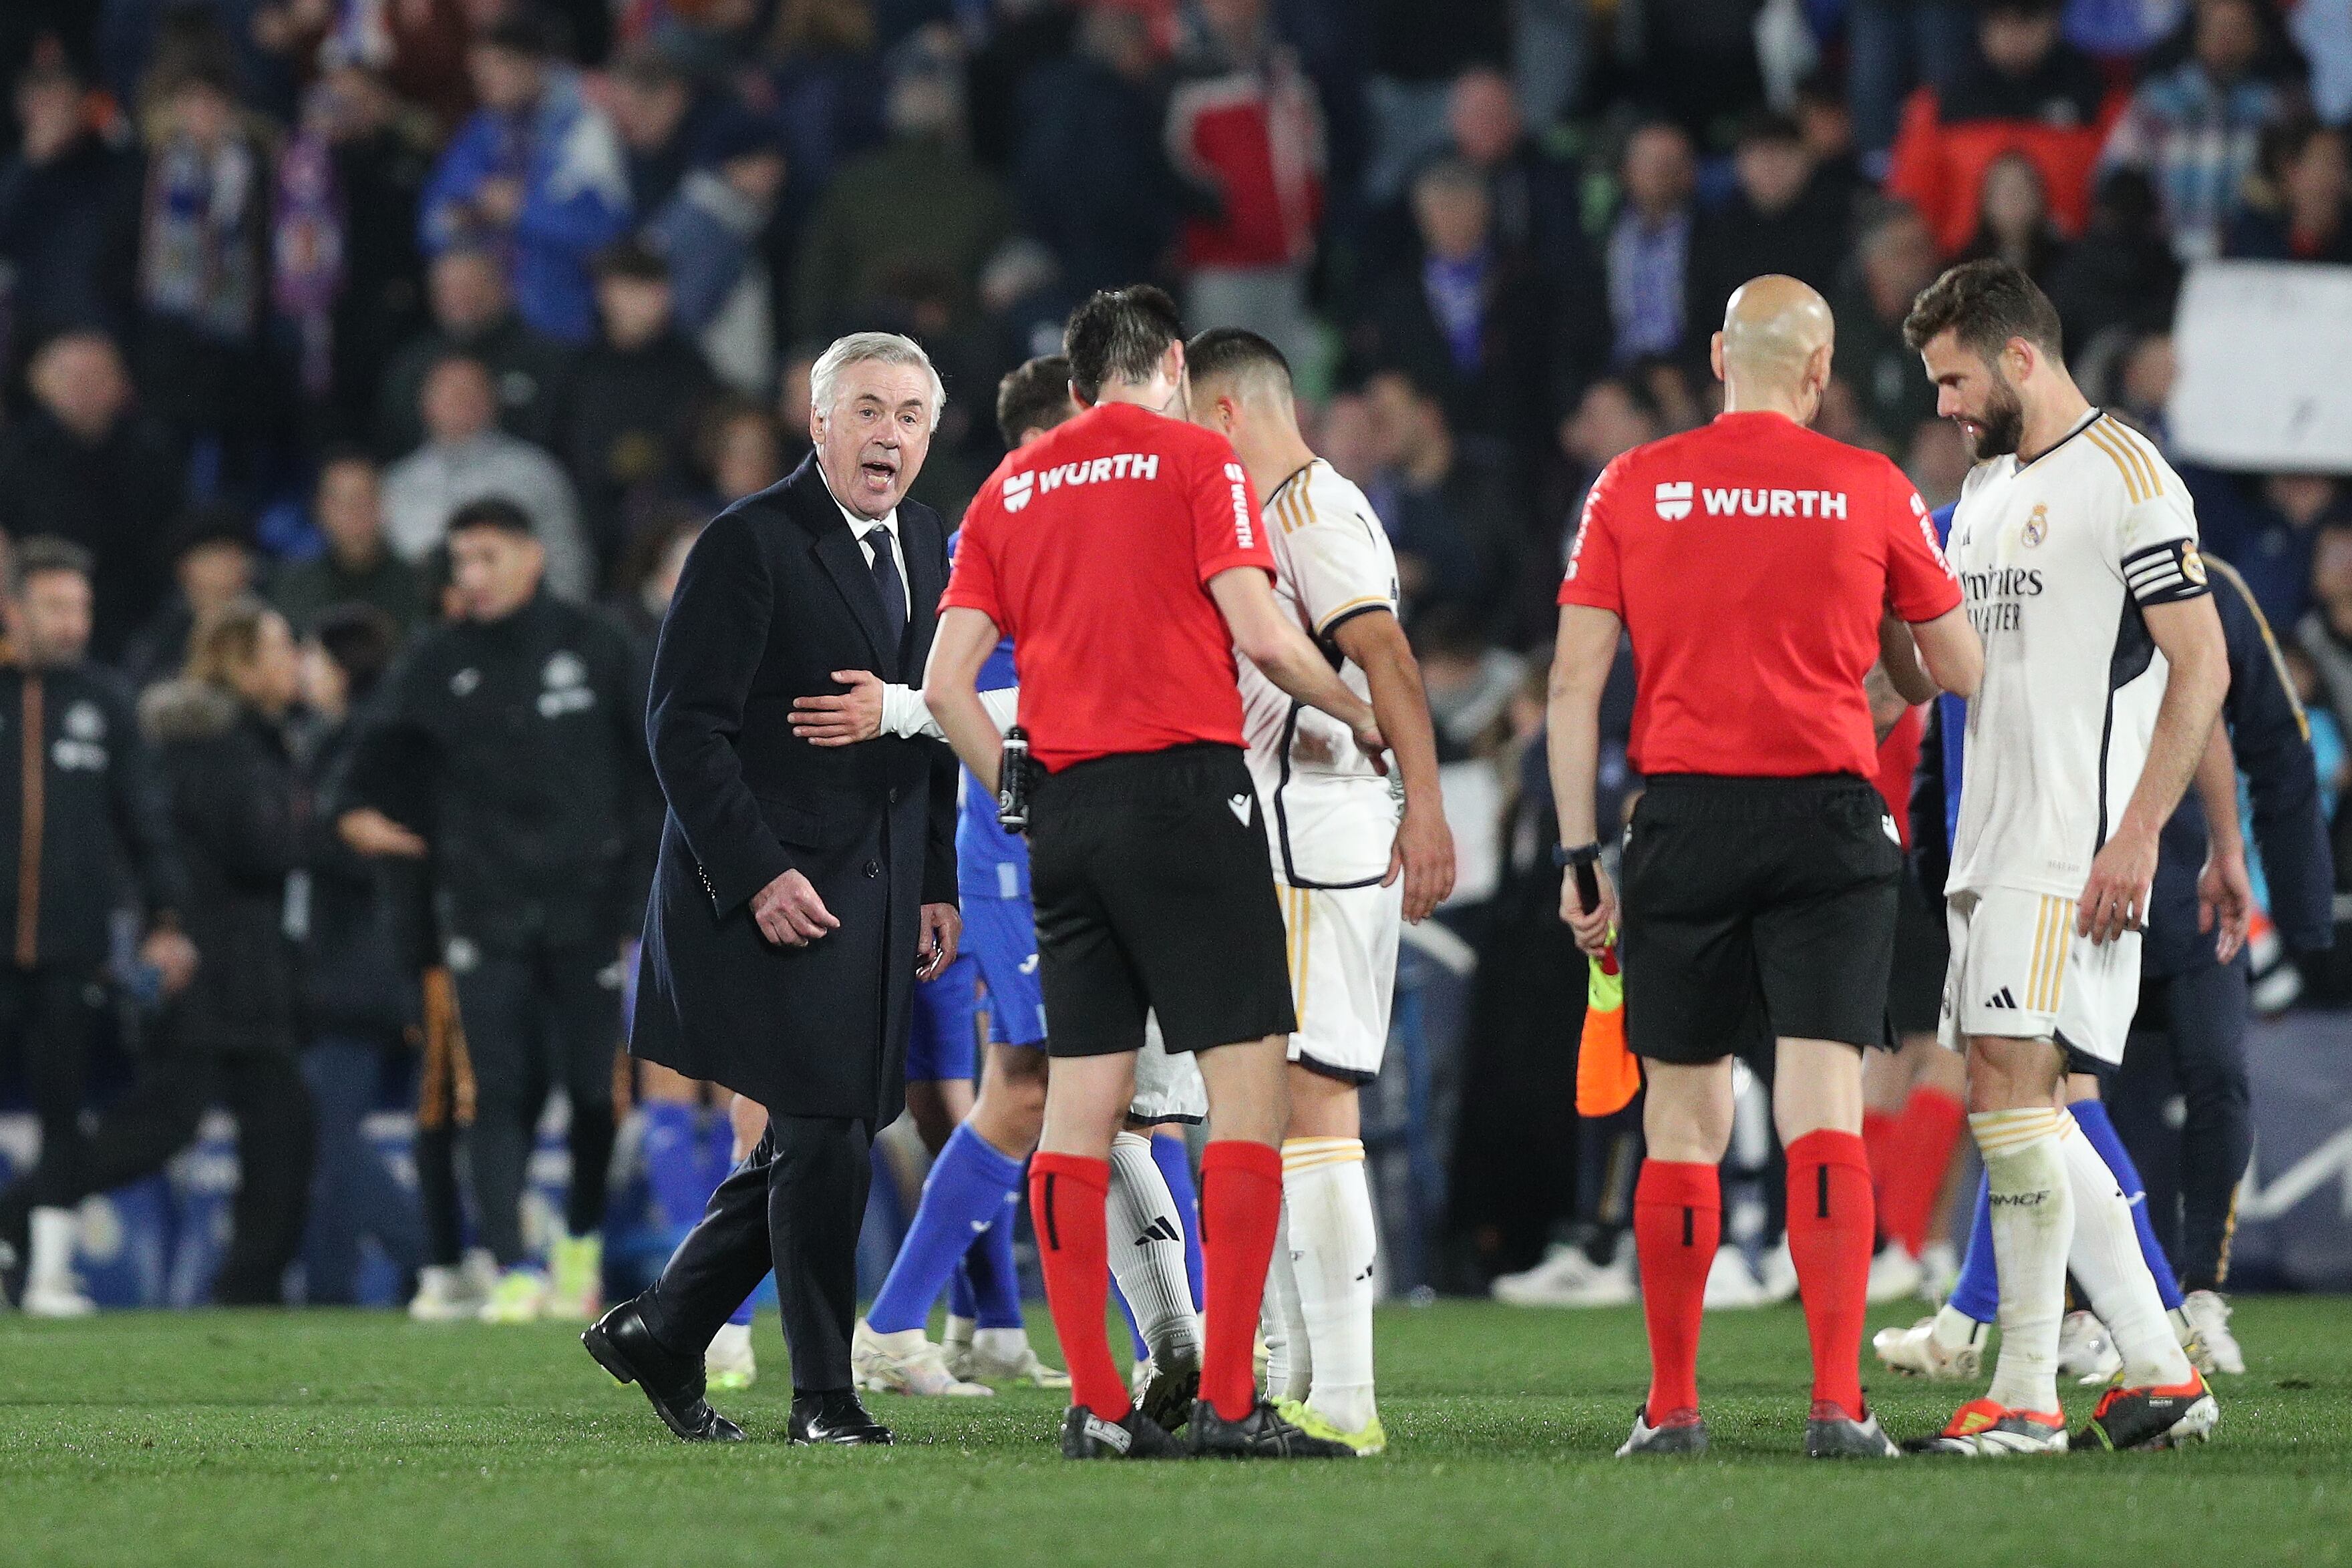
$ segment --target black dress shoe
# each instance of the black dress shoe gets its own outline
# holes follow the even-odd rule
[[[790,1443],[851,1447],[892,1445],[892,1433],[866,1410],[853,1389],[844,1389],[811,1394],[795,1392],[789,1418],[788,1434]]]
[[[637,1384],[667,1427],[681,1439],[692,1442],[744,1442],[742,1428],[712,1410],[704,1398],[705,1380],[701,1356],[680,1356],[661,1344],[646,1327],[635,1300],[617,1305],[582,1333],[582,1341],[591,1356],[620,1384]]]

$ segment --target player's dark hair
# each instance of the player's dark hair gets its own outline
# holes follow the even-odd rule
[[[530,517],[518,504],[503,497],[488,497],[473,501],[458,508],[449,518],[446,534],[453,538],[461,532],[478,528],[489,528],[526,538],[534,537],[534,531]]]
[[[1071,365],[1071,381],[1085,402],[1096,402],[1103,385],[1111,381],[1148,382],[1171,344],[1185,337],[1181,316],[1169,294],[1151,285],[1137,285],[1118,289],[1098,291],[1074,310],[1066,326],[1063,347]]]
[[[995,415],[1001,436],[1008,448],[1017,445],[1023,434],[1032,430],[1052,429],[1069,416],[1071,364],[1066,356],[1055,354],[1034,357],[1002,377],[996,392]]]
[[[1291,384],[1290,366],[1279,349],[1268,340],[1244,328],[1213,328],[1194,337],[1187,346],[1188,372],[1195,384],[1256,374],[1272,377],[1281,389],[1287,392]]]
[[[1916,353],[1948,330],[1955,333],[1959,342],[1990,363],[2012,339],[2023,339],[2054,357],[2063,354],[2060,317],[2049,298],[2025,272],[2007,261],[1990,258],[1964,262],[1948,269],[1916,298],[1904,325],[1905,341]]]
[[[9,583],[14,593],[20,597],[30,579],[46,573],[63,572],[80,576],[87,581],[94,575],[94,555],[81,545],[56,536],[36,535],[18,541],[10,562]]]

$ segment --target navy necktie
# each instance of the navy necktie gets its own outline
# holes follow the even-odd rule
[[[881,601],[890,650],[903,657],[908,617],[908,600],[893,552],[889,530],[879,524],[868,530],[864,538],[872,552],[871,570]]]

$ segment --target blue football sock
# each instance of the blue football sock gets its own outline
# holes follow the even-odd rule
[[[2068,1107],[2075,1122],[2110,1170],[2129,1204],[2141,1251],[2167,1311],[2179,1308],[2184,1301],[2177,1276],[2157,1236],[2149,1211],[2144,1182],[2100,1100],[2077,1101]]]
[[[1188,1147],[1184,1140],[1154,1135],[1149,1139],[1152,1159],[1166,1181],[1183,1224],[1187,1277],[1195,1312],[1204,1309],[1203,1261],[1200,1238],[1200,1219],[1198,1199],[1192,1172]]]
[[[1006,1195],[1017,1188],[1024,1165],[995,1151],[966,1124],[958,1127],[933,1165],[915,1216],[889,1272],[867,1315],[876,1333],[887,1333],[925,1327],[931,1309],[977,1233],[999,1217]]]
[[[1967,1252],[1957,1281],[1947,1304],[1978,1322],[1990,1323],[1997,1322],[1999,1295],[1998,1270],[1991,1236],[1989,1184],[1980,1176]]]
[[[730,1316],[727,1322],[739,1326],[750,1326],[754,1320],[753,1296],[747,1296]]]
[[[948,1290],[950,1316],[976,1321],[978,1309],[971,1275],[970,1260],[978,1249],[982,1239],[976,1239],[963,1259],[959,1260],[950,1279]]]
[[[1013,1230],[1018,1209],[1018,1191],[1008,1193],[999,1212],[985,1233],[974,1239],[956,1276],[973,1309],[961,1314],[975,1317],[978,1327],[985,1329],[1024,1328],[1018,1273],[1014,1259]]]
[[[643,1149],[651,1193],[664,1226],[675,1243],[699,1220],[718,1183],[709,1180],[701,1155],[698,1107],[689,1104],[655,1102],[641,1106],[645,1127]]]
[[[710,1190],[715,1192],[738,1164],[734,1152],[735,1135],[731,1116],[721,1107],[716,1107],[702,1130],[700,1159]]]

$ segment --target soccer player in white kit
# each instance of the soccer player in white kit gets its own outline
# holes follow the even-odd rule
[[[2000,1284],[1999,1364],[1988,1396],[1964,1405],[1942,1433],[1912,1445],[1917,1451],[1966,1454],[2063,1452],[2070,1443],[2055,1385],[2057,1343],[2069,1265],[2124,1355],[2123,1385],[2109,1392],[2074,1442],[2116,1448],[2164,1447],[2206,1437],[2219,1416],[2213,1398],[2180,1348],[2139,1250],[2128,1208],[2110,1172],[2063,1107],[2061,1081],[2069,1056],[2119,1062],[2137,1000],[2140,938],[2162,828],[2205,758],[2228,678],[2224,636],[2209,596],[2187,489],[2148,442],[2088,403],[2065,371],[2055,309],[2025,274],[2000,261],[1954,267],[1916,300],[1905,331],[1938,389],[1939,413],[1959,423],[1979,464],[1965,483],[1948,549],[1986,653],[1984,681],[1968,710],[1966,770],[1947,893],[1951,956],[1943,1005],[1944,1042],[1968,1053],[1970,1125],[1987,1167]]]
[[[1288,1044],[1290,1117],[1283,1149],[1285,1234],[1278,1239],[1269,1287],[1269,1396],[1296,1426],[1370,1456],[1385,1447],[1373,1392],[1374,1221],[1360,1134],[1358,1087],[1378,1075],[1387,1038],[1402,921],[1423,919],[1453,889],[1455,856],[1441,803],[1433,732],[1417,666],[1398,619],[1397,566],[1385,530],[1360,489],[1313,453],[1299,432],[1288,364],[1271,342],[1244,329],[1214,329],[1187,347],[1192,419],[1226,434],[1250,476],[1277,564],[1276,600],[1339,666],[1342,680],[1373,706],[1396,762],[1393,779],[1382,775],[1325,716],[1293,701],[1244,658],[1238,663],[1249,766],[1266,814],[1298,1025]]]

